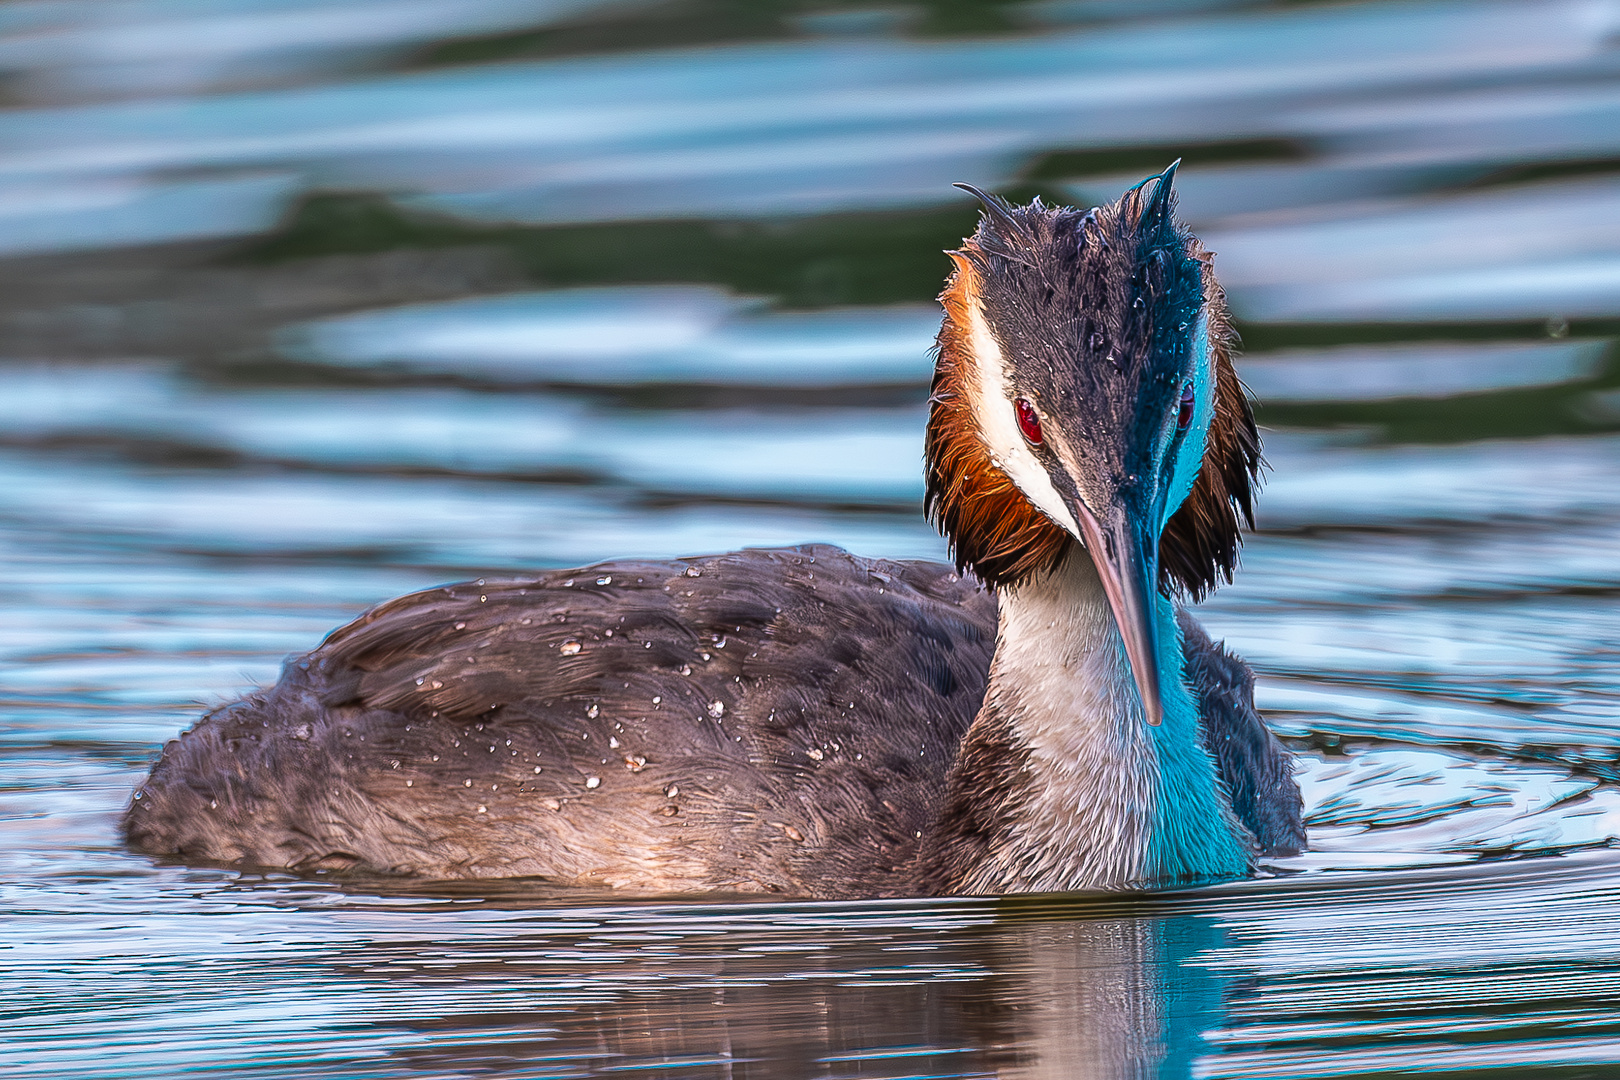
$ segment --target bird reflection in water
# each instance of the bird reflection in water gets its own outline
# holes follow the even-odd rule
[[[1216,970],[1188,961],[1221,945],[1222,931],[1208,916],[1139,910],[1115,902],[1094,913],[1087,904],[997,902],[976,912],[983,924],[953,931],[819,929],[791,934],[729,931],[720,947],[711,932],[653,944],[640,940],[532,938],[494,942],[450,964],[438,959],[430,941],[381,959],[414,985],[496,978],[508,980],[527,963],[537,972],[520,1000],[507,993],[501,1011],[443,1017],[418,1045],[394,1051],[402,1070],[434,1075],[474,1068],[500,1075],[635,1075],[658,1079],[996,1077],[1008,1080],[1108,1080],[1152,1076],[1188,1076],[1194,1059],[1210,1050],[1201,1033],[1221,1025],[1227,980]],[[376,972],[379,956],[367,955],[367,971]],[[918,910],[921,924],[939,916]],[[857,908],[845,920],[863,919]]]

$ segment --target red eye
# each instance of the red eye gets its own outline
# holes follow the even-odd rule
[[[1183,389],[1180,400],[1177,424],[1179,431],[1185,432],[1189,427],[1193,417],[1195,400],[1192,385],[1187,383]]]
[[[1014,402],[1019,429],[1028,442],[1034,445],[1040,445],[1043,439],[1039,417],[1036,413],[1033,405],[1027,398],[1017,397]]]

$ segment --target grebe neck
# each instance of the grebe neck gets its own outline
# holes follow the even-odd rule
[[[1156,598],[1163,721],[1148,725],[1120,634],[1090,556],[1076,543],[1055,568],[999,593],[999,634],[985,703],[967,736],[952,774],[940,830],[926,857],[957,892],[1062,891],[1171,884],[1242,876],[1252,868],[1252,840],[1236,819],[1201,739],[1196,700],[1185,683],[1182,638],[1170,600]]]

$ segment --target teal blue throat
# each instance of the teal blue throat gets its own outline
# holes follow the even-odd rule
[[[1157,755],[1158,777],[1157,801],[1144,862],[1144,879],[1154,884],[1216,880],[1244,876],[1253,869],[1247,833],[1236,820],[1210,754],[1204,749],[1197,700],[1186,681],[1183,637],[1171,601],[1159,595],[1155,607],[1164,717],[1160,725],[1147,727]]]
[[[995,731],[1022,755],[1016,785],[1004,804],[1006,827],[965,878],[969,891],[1002,892],[1157,887],[1246,876],[1253,869],[1249,835],[1234,816],[1212,760],[1202,743],[1196,698],[1185,682],[1183,640],[1171,601],[1158,597],[1156,608],[1163,716],[1158,726],[1148,724],[1117,625],[1090,557],[1077,545],[1055,570],[999,593],[1000,629],[987,698],[969,741]]]

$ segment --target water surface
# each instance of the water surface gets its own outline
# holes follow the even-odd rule
[[[1620,100],[1615,3],[1026,3],[831,10],[781,2],[745,16],[702,3],[66,3],[8,5],[0,30],[0,664],[0,1072],[17,1077],[1056,1077],[1609,1076],[1620,1063],[1620,528]],[[725,897],[633,898],[514,883],[447,886],[157,866],[120,848],[115,819],[161,744],[377,600],[444,581],[597,561],[822,540],[880,557],[945,557],[921,515],[921,432],[943,255],[974,223],[952,180],[1087,204],[1180,157],[1183,213],[1214,250],[1249,350],[1239,367],[1259,400],[1270,472],[1239,580],[1203,606],[1205,623],[1257,667],[1259,705],[1298,754],[1312,849],[1251,881],[1162,895],[830,904]]]

